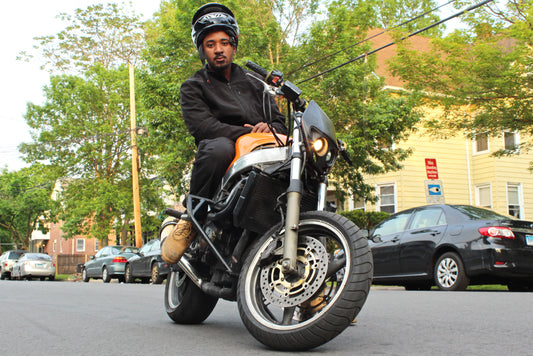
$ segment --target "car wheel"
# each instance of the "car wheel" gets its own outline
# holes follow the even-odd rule
[[[134,279],[131,272],[131,268],[129,264],[127,264],[125,268],[125,280],[124,278],[125,283],[134,283]]]
[[[154,263],[152,264],[151,273],[151,283],[156,284],[160,284],[162,283],[164,278],[160,275],[159,270],[159,269],[156,263]]]
[[[83,268],[82,273],[82,278],[83,282],[89,282],[90,278],[90,277],[87,276],[87,273],[86,268]]]
[[[49,276],[49,281],[54,281],[55,280],[55,276]]]
[[[111,281],[111,277],[108,273],[108,271],[106,267],[104,267],[102,273],[102,279],[104,283],[109,283]]]
[[[434,269],[434,275],[435,283],[440,290],[449,291],[461,291],[466,289],[470,281],[468,276],[466,275],[462,261],[458,254],[453,252],[448,252],[439,257]]]

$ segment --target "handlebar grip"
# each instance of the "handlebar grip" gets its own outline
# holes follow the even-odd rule
[[[269,72],[257,64],[251,61],[247,61],[245,65],[250,69],[260,75],[264,78],[266,78],[267,77]]]
[[[177,210],[176,210],[170,208],[166,208],[165,210],[165,214],[179,219],[183,214],[183,213]]]

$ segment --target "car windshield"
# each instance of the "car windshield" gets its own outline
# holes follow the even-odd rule
[[[511,219],[515,219],[515,218],[497,213],[493,211],[487,209],[471,206],[463,206],[460,205],[456,206],[452,206],[456,209],[467,215],[471,220],[500,220],[504,219],[507,220]]]
[[[43,254],[31,253],[27,253],[26,252],[25,257],[27,260],[51,260],[51,257],[47,255]]]

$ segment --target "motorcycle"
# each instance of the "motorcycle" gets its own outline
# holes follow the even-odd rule
[[[333,339],[352,323],[365,303],[370,289],[373,272],[373,261],[365,234],[351,221],[335,212],[333,204],[326,202],[328,176],[339,154],[348,159],[343,143],[337,140],[332,122],[315,101],[306,102],[301,96],[301,90],[289,81],[284,81],[280,71],[269,72],[252,62],[245,65],[258,75],[247,74],[261,81],[268,95],[280,96],[288,100],[292,122],[292,136],[260,133],[246,134],[236,141],[236,157],[229,167],[213,200],[191,195],[186,196],[186,208],[198,233],[194,241],[179,262],[171,267],[165,287],[165,305],[168,316],[175,322],[181,324],[195,324],[203,322],[211,314],[219,298],[237,302],[241,318],[248,331],[261,343],[278,350],[307,350],[321,345]],[[164,239],[179,220],[181,212],[167,208],[168,218],[164,221],[160,231],[160,238]],[[201,221],[196,218],[197,212],[207,208],[209,214]]]

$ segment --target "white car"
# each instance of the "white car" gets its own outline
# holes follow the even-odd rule
[[[3,253],[0,257],[0,279],[11,279],[11,274],[12,268],[15,262],[19,259],[21,255],[28,251],[22,250],[11,250]]]
[[[47,278],[51,281],[55,280],[56,267],[51,257],[46,254],[40,253],[24,253],[13,266],[11,274],[12,279],[21,279],[25,278],[29,280],[37,277],[41,280]]]

